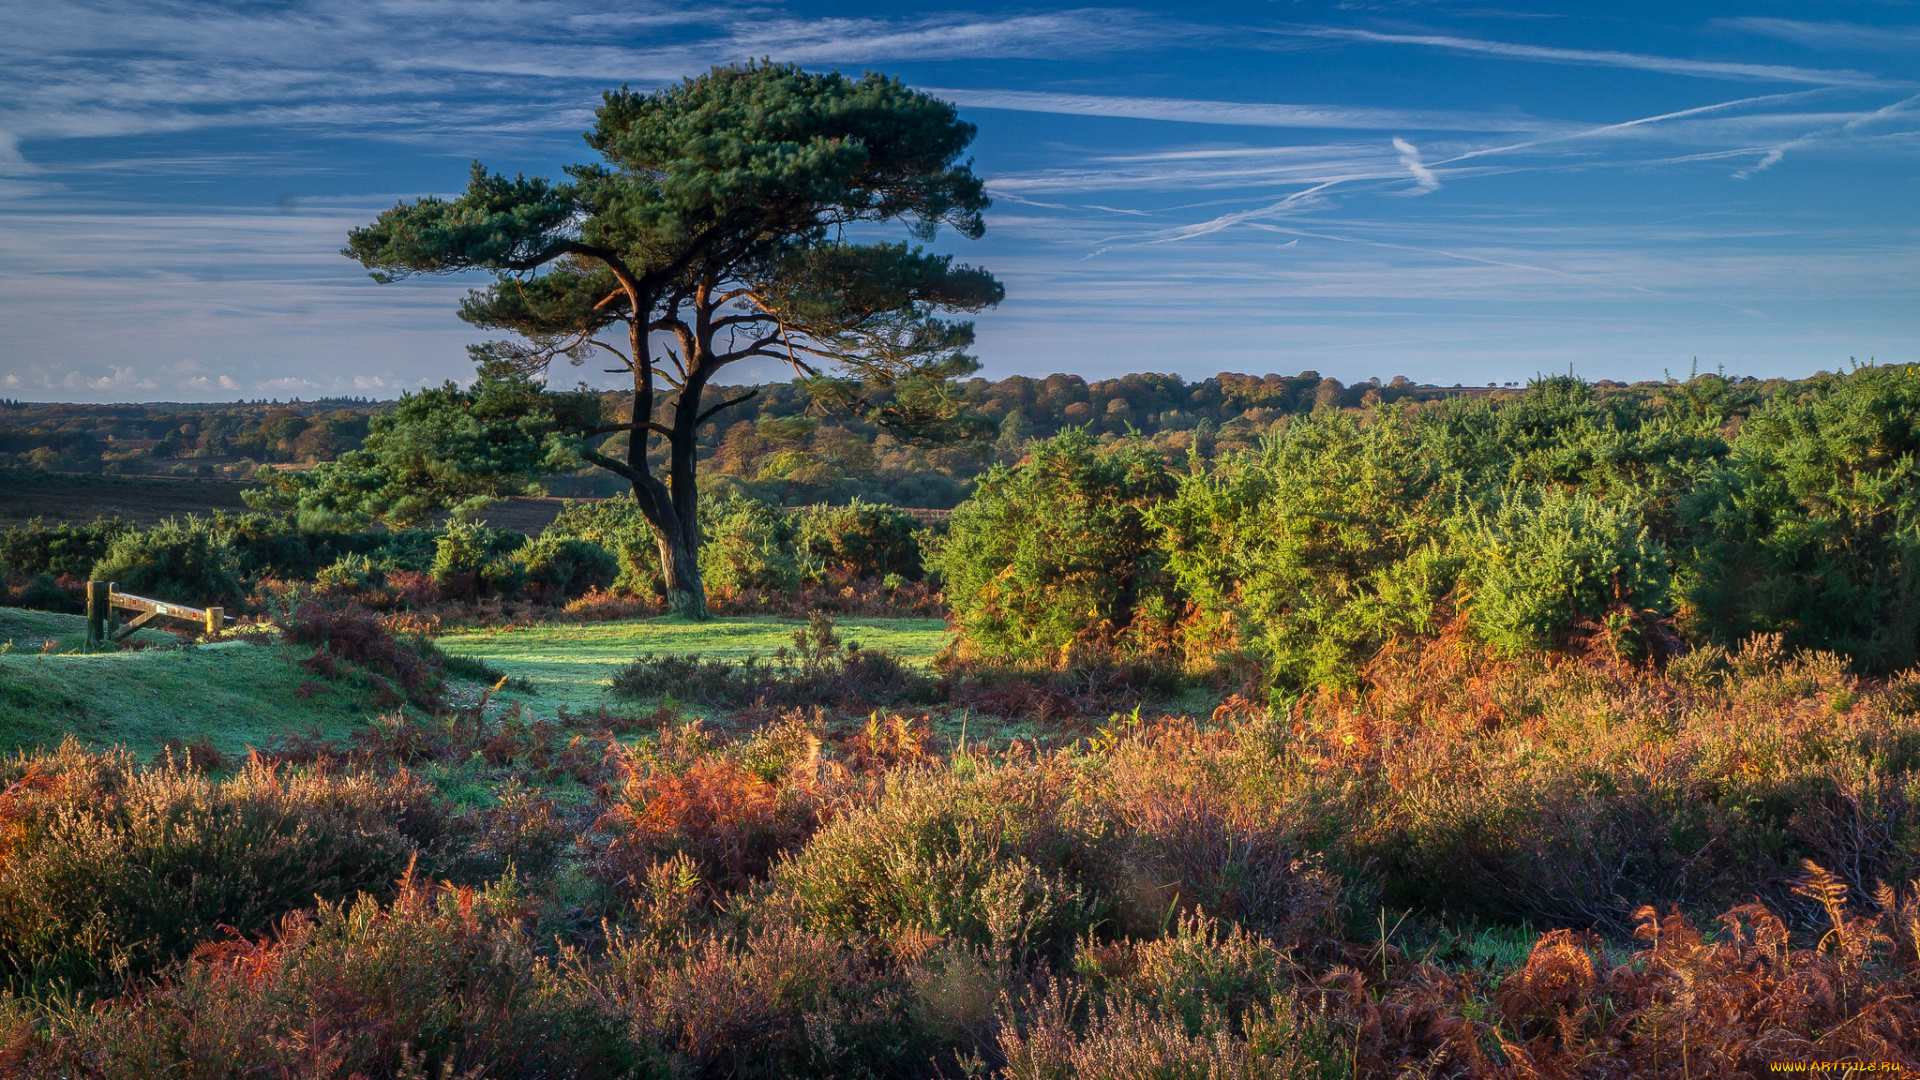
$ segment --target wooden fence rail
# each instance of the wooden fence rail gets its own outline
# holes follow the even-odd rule
[[[89,581],[87,589],[87,640],[89,645],[96,645],[108,640],[122,640],[155,618],[165,617],[200,624],[209,635],[217,633],[236,620],[225,615],[222,607],[199,608],[159,601],[116,591],[114,582]],[[141,613],[121,627],[118,612],[123,609]]]

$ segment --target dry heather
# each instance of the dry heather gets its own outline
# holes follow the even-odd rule
[[[535,720],[499,710],[387,717],[352,747],[295,739],[226,778],[71,749],[6,766],[0,931],[14,991],[0,1010],[0,1074],[31,1076],[507,1077],[748,1076],[1267,1077],[1761,1077],[1776,1062],[1867,1061],[1920,1069],[1920,836],[1920,683],[1856,679],[1830,656],[1785,654],[1764,638],[1731,655],[1704,649],[1654,671],[1595,651],[1552,661],[1506,661],[1454,635],[1381,655],[1365,693],[1316,696],[1277,713],[1234,699],[1207,720],[1114,718],[1068,747],[942,750],[924,718],[790,711],[757,724],[711,726],[670,712]]]

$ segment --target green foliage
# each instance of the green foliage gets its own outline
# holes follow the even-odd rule
[[[514,556],[524,564],[526,579],[554,597],[573,597],[594,589],[605,589],[612,585],[621,571],[621,561],[606,547],[591,541],[554,535],[544,531],[541,536],[530,540]]]
[[[1792,645],[1839,651],[1873,671],[1890,671],[1915,663],[1920,625],[1920,393],[1920,373],[1883,364],[1815,381],[1798,392],[1781,394],[1753,413],[1741,429],[1732,458],[1708,475],[1682,505],[1691,543],[1678,585],[1690,629],[1702,638],[1727,644],[1755,631],[1780,631]]]
[[[616,572],[611,587],[617,593],[630,596],[665,595],[658,543],[636,500],[629,494],[596,502],[570,501],[554,521],[541,533],[540,540],[558,542],[571,540],[592,543],[612,553],[616,562]]]
[[[1455,547],[1464,547],[1471,622],[1482,638],[1511,655],[1546,648],[1580,616],[1596,616],[1623,607],[1628,614],[1664,608],[1668,601],[1668,560],[1662,547],[1652,540],[1635,509],[1585,493],[1550,486],[1532,497],[1513,495],[1487,516],[1476,515]]]
[[[1293,421],[1258,452],[1185,479],[1176,497],[1154,510],[1153,519],[1164,530],[1169,569],[1204,615],[1203,629],[1228,621],[1240,641],[1266,657],[1275,684],[1289,688],[1315,684],[1349,685],[1366,658],[1394,635],[1431,629],[1437,602],[1450,590],[1458,562],[1443,543],[1451,502],[1436,468],[1396,413],[1365,420],[1327,409]]]
[[[501,368],[484,349],[475,351],[481,363],[481,377],[468,389],[452,384],[405,395],[391,410],[375,415],[363,447],[305,472],[264,471],[256,476],[264,485],[245,493],[250,506],[292,512],[308,530],[336,528],[378,518],[405,525],[446,509],[467,516],[504,497],[530,492],[541,477],[570,470],[579,464],[577,439],[569,433],[596,422],[600,401],[594,394],[550,394],[539,382]]]
[[[231,603],[243,596],[240,558],[227,536],[209,519],[190,517],[183,520],[169,520],[144,531],[117,534],[89,575],[91,579],[115,582],[120,591],[195,606]]]
[[[34,576],[16,598],[19,607],[52,612],[77,612],[83,609],[85,602],[60,588],[54,575],[47,571]]]
[[[1448,402],[1418,412],[1412,417],[1422,449],[1451,480],[1490,504],[1510,485],[1573,485],[1613,497],[1664,505],[1691,482],[1697,468],[1728,453],[1726,438],[1710,424],[1713,417],[1655,407],[1643,397],[1601,390],[1572,375],[1538,378],[1518,397],[1500,401]]]
[[[940,574],[954,618],[970,646],[989,657],[1051,661],[1076,641],[1110,642],[1142,629],[1135,621],[1167,618],[1171,598],[1164,558],[1148,516],[1153,506],[1173,493],[1175,481],[1160,457],[1134,441],[1103,449],[1085,431],[1073,430],[1031,446],[1029,459],[1016,466],[995,468],[983,481],[977,493],[957,511],[929,563]]]
[[[49,525],[37,518],[23,526],[0,531],[0,570],[21,574],[51,573],[56,576],[84,576],[103,557],[114,539],[137,528],[132,522],[116,518],[100,518],[86,525],[61,523]]]
[[[842,571],[860,578],[884,578],[891,573],[907,580],[919,580],[924,574],[920,541],[923,530],[913,515],[896,507],[863,502],[857,498],[845,506],[816,505],[802,513],[796,543],[801,556],[817,571]]]
[[[734,590],[755,589],[772,592],[787,592],[797,587],[805,575],[796,545],[800,530],[793,516],[770,504],[735,494],[723,500],[710,500],[703,506],[702,529],[704,540],[700,553],[701,576],[708,587]]]
[[[513,595],[526,580],[526,570],[517,552],[527,543],[524,535],[511,531],[486,528],[471,522],[454,521],[438,536],[431,574],[436,583],[457,594],[477,589],[496,594]]]

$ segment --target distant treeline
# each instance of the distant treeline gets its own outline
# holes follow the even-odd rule
[[[368,430],[368,418],[379,404],[368,399],[334,398],[315,402],[161,403],[104,405],[0,402],[0,465],[69,472],[222,476],[244,476],[263,463],[308,463],[329,460],[360,445]]]
[[[716,404],[755,390],[753,398],[720,413],[700,430],[702,472],[714,491],[733,491],[772,503],[796,506],[858,498],[910,507],[951,508],[959,504],[986,468],[1022,458],[1029,443],[1074,426],[1107,441],[1135,432],[1164,452],[1208,459],[1250,447],[1289,417],[1328,407],[1347,408],[1457,397],[1500,397],[1518,390],[1417,385],[1403,376],[1347,384],[1306,370],[1294,376],[1223,373],[1191,383],[1177,375],[1144,373],[1091,382],[1077,375],[967,380],[958,389],[974,416],[984,422],[979,440],[941,446],[909,445],[816,401],[802,382],[708,388],[706,398]],[[157,403],[126,405],[0,403],[0,464],[70,472],[243,476],[259,465],[327,462],[362,445],[371,415],[393,404],[348,397],[309,402]],[[626,490],[624,482],[596,468],[548,480],[548,493],[567,497],[610,496]],[[1647,397],[1665,384],[1624,385],[1603,381],[1594,385],[1602,392]],[[628,415],[631,394],[607,393],[603,402],[608,415]],[[1786,383],[1748,380],[1742,382],[1763,397]],[[619,436],[610,436],[602,450],[619,457]]]

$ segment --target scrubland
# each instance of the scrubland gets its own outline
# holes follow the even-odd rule
[[[1758,1077],[1778,1063],[1920,1064],[1920,702],[1909,581],[1916,376],[1871,369],[1761,399],[1722,379],[1631,399],[1550,381],[1510,401],[1298,416],[1256,453],[1186,466],[1147,446],[1068,433],[991,472],[941,535],[870,508],[789,517],[737,498],[710,506],[714,607],[751,613],[702,625],[654,618],[645,548],[615,505],[577,508],[534,539],[469,529],[332,538],[242,518],[133,533],[12,535],[0,551],[77,551],[167,587],[222,585],[272,630],[249,641],[26,661],[223,664],[263,655],[300,676],[235,707],[270,739],[61,742],[58,709],[0,772],[0,1071],[19,1076],[534,1077]],[[359,710],[359,722],[309,723],[328,699]]]

